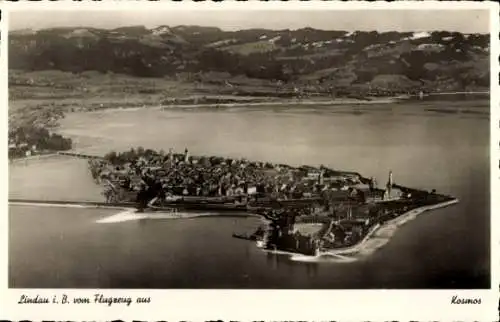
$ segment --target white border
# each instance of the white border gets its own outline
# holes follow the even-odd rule
[[[492,289],[479,291],[440,290],[432,291],[353,290],[309,291],[169,290],[101,290],[105,295],[152,296],[152,303],[148,305],[114,305],[110,307],[102,305],[66,305],[16,305],[20,295],[24,293],[46,295],[63,294],[93,297],[95,290],[31,290],[27,292],[7,288],[7,262],[8,222],[6,198],[2,204],[3,214],[0,224],[0,276],[0,319],[63,320],[167,320],[171,321],[180,320],[202,321],[219,319],[227,321],[270,320],[371,320],[438,320],[442,321],[461,320],[493,321],[498,319],[499,277],[500,270],[498,257],[499,223],[495,215],[500,205],[494,197],[499,188],[499,112],[498,67],[499,46],[498,5],[494,3],[462,2],[369,2],[249,2],[150,2],[140,1],[92,2],[88,1],[76,2],[61,1],[57,2],[0,3],[3,18],[0,27],[2,33],[0,57],[0,99],[3,105],[2,126],[7,127],[7,42],[8,10],[111,10],[115,9],[152,10],[163,8],[171,10],[262,10],[315,10],[338,9],[346,10],[367,9],[411,9],[418,10],[441,9],[466,10],[473,9],[490,9],[491,57],[491,201],[492,205],[491,222],[491,267]],[[481,297],[482,305],[450,305],[452,295],[464,297]],[[8,178],[7,157],[1,158],[3,178]],[[1,140],[2,151],[7,151],[6,140]],[[7,185],[1,191],[7,196]]]

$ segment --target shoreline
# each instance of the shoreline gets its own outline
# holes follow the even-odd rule
[[[398,227],[414,219],[419,215],[428,211],[443,208],[452,205],[456,204],[460,201],[456,198],[451,200],[436,204],[424,206],[410,210],[407,212],[402,214],[397,217],[390,220],[382,224],[376,224],[359,243],[355,244],[355,245],[340,249],[333,249],[325,251],[321,251],[314,257],[320,257],[324,255],[348,255],[362,251],[366,248],[367,242],[376,237],[372,237],[382,229],[394,225]],[[410,217],[415,216],[412,218]]]
[[[336,107],[349,106],[352,110],[348,113],[357,114],[366,112],[358,110],[358,107],[366,107],[372,105],[380,105],[403,104],[414,101],[418,101],[418,95],[403,95],[386,96],[350,97],[334,97],[323,95],[314,97],[298,98],[287,98],[271,96],[262,97],[258,96],[242,99],[237,96],[220,98],[220,102],[215,103],[211,101],[199,103],[197,99],[192,97],[183,98],[178,102],[168,103],[166,104],[159,100],[152,101],[148,99],[142,102],[139,100],[133,103],[111,101],[103,103],[93,103],[89,106],[83,107],[77,102],[69,104],[63,105],[63,115],[55,117],[56,119],[45,120],[41,119],[41,126],[50,129],[56,133],[62,134],[60,121],[66,115],[82,113],[112,113],[118,111],[137,111],[148,109],[154,111],[165,111],[179,109],[211,109],[216,110],[234,108],[279,107],[288,106],[289,109],[298,108],[334,106]],[[425,97],[433,97],[463,95],[489,95],[491,92],[483,91],[468,91],[462,92],[458,91],[456,92],[438,92],[425,94]],[[14,102],[22,103],[22,99],[9,101],[9,105]],[[9,113],[9,130],[11,127],[11,116]],[[28,108],[24,110],[28,112],[32,109]],[[20,126],[24,123],[20,123],[16,126]],[[75,149],[74,145],[71,150]]]
[[[306,255],[301,253],[276,249],[267,249],[261,248],[264,252],[282,255],[287,255],[293,258],[299,259],[299,257],[303,259],[317,260],[328,256],[332,256],[347,261],[354,259],[354,255],[367,249],[367,243],[371,240],[378,237],[373,236],[382,229],[395,225],[399,228],[402,225],[414,219],[419,215],[428,211],[443,208],[458,203],[459,201],[456,197],[455,199],[437,204],[425,206],[413,209],[397,217],[390,220],[383,224],[376,224],[359,243],[345,248],[320,251],[315,255]],[[388,241],[393,237],[391,236]]]
[[[360,105],[381,104],[388,104],[407,100],[406,97],[395,96],[391,97],[376,98],[368,100],[351,98],[334,98],[327,99],[323,98],[313,99],[286,99],[267,101],[253,101],[251,100],[243,102],[237,102],[194,104],[182,104],[164,105],[161,107],[166,108],[170,107],[179,108],[213,107],[228,107],[251,106],[278,106],[290,104],[303,105],[331,105],[354,104]]]
[[[81,113],[96,113],[103,112],[126,111],[134,111],[146,109],[151,110],[158,110],[162,111],[172,109],[211,108],[253,107],[266,106],[275,106],[294,105],[299,106],[322,105],[362,105],[385,104],[390,104],[408,101],[408,98],[400,96],[395,96],[391,97],[387,97],[375,98],[371,100],[367,100],[351,98],[317,99],[280,99],[267,101],[258,99],[239,102],[204,103],[172,104],[142,104],[144,105],[139,104],[132,106],[127,106],[119,107],[115,106],[84,110],[80,110],[72,112],[68,112],[68,114]]]
[[[414,96],[397,95],[399,96],[376,97],[369,99],[345,98],[332,98],[324,97],[300,99],[288,99],[269,97],[265,100],[258,98],[236,102],[206,103],[167,104],[153,104],[149,103],[140,105],[140,103],[132,106],[117,106],[103,107],[92,109],[67,112],[68,114],[79,113],[95,113],[104,112],[127,111],[134,111],[146,109],[150,110],[165,111],[172,109],[180,109],[211,108],[215,109],[224,108],[253,107],[275,107],[291,105],[291,108],[296,107],[309,106],[313,105],[320,106],[340,106],[344,105],[365,106],[380,104],[380,105],[403,103],[412,101],[419,96]],[[480,94],[484,95],[490,93],[482,92],[459,92],[455,93],[436,93],[428,94],[426,97],[438,95],[442,96],[449,95],[465,95],[469,94],[474,95]]]

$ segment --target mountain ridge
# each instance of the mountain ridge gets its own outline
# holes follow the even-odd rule
[[[252,79],[260,79],[303,86],[313,85],[328,90],[356,87],[363,91],[380,90],[390,90],[397,93],[419,90],[447,91],[452,90],[470,90],[489,87],[489,35],[442,31],[394,32],[322,30],[311,28],[273,30],[263,29],[253,29],[226,31],[217,27],[161,25],[157,27],[132,26],[109,29],[82,27],[63,27],[34,30],[18,30],[9,32],[9,68],[28,71],[55,70],[77,73],[88,71],[110,72],[142,77],[172,77],[181,74],[197,75],[211,73],[225,73],[231,77],[243,76]]]

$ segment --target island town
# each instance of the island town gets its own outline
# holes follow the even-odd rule
[[[424,211],[449,205],[458,201],[453,197],[437,194],[435,190],[427,191],[405,187],[395,183],[392,171],[388,172],[387,181],[380,187],[374,178],[367,178],[356,172],[341,171],[322,166],[295,166],[213,156],[194,156],[186,148],[183,153],[156,151],[141,147],[120,153],[112,152],[101,158],[89,158],[89,168],[95,183],[103,188],[102,194],[108,205],[135,207],[138,212],[167,213],[175,214],[178,210],[189,211],[237,212],[262,216],[266,222],[255,231],[248,234],[232,234],[236,238],[253,240],[259,248],[314,256],[329,251],[352,251],[382,225],[411,211],[420,210]]]

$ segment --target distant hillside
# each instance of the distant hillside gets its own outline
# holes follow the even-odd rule
[[[182,74],[200,75],[210,72],[224,72],[235,76],[242,75],[249,78],[272,80],[333,88],[360,86],[364,88],[389,89],[402,92],[422,88],[429,88],[440,91],[451,90],[467,90],[489,87],[489,35],[437,31],[426,33],[324,31],[307,28],[296,30],[271,30],[257,29],[234,31],[225,31],[213,27],[185,26],[169,27],[164,25],[150,30],[140,25],[109,30],[90,28],[55,28],[36,31],[30,30],[11,31],[9,39],[9,68],[33,71],[40,70],[59,70],[77,73],[93,70],[103,72],[112,72],[144,77],[161,77]]]

